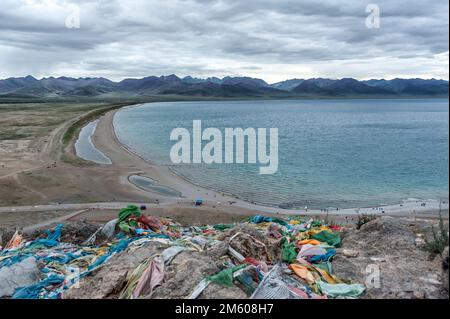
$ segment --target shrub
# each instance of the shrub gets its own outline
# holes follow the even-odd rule
[[[356,223],[356,229],[358,229],[358,230],[365,224],[371,221],[376,219],[377,217],[376,215],[370,214],[358,214],[358,219]]]
[[[432,236],[431,240],[428,236],[425,236],[425,243],[422,248],[429,253],[437,254],[441,254],[444,250],[449,244],[448,226],[446,226],[443,219],[441,214],[440,214],[438,231],[432,225]]]

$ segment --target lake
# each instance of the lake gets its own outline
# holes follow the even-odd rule
[[[170,165],[175,171],[197,184],[235,195],[253,202],[289,208],[302,208],[306,206],[317,209],[331,207],[347,208],[365,207],[399,203],[408,198],[429,199],[448,198],[449,133],[448,112],[448,99],[398,100],[340,100],[293,100],[178,102],[150,103],[121,110],[115,114],[114,125],[119,140],[147,160],[162,165]],[[222,131],[226,128],[278,128],[279,140],[279,168],[275,175],[259,175],[259,164],[189,164],[171,165],[170,150],[175,142],[168,139],[173,128],[182,127],[192,130],[192,120],[202,120],[202,127],[216,127]]]

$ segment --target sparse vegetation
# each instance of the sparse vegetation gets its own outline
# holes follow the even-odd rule
[[[81,166],[92,165],[91,163],[80,158],[75,156],[68,153],[65,153],[60,156],[60,160],[66,163],[76,166]]]
[[[429,236],[425,236],[425,244],[423,245],[423,249],[428,252],[434,254],[441,254],[444,250],[449,244],[448,225],[445,225],[444,221],[441,214],[440,215],[438,230],[433,226],[431,231],[432,233],[432,238],[429,238]]]
[[[29,138],[29,136],[25,134],[11,133],[0,133],[0,140],[19,140]]]
[[[376,219],[377,217],[376,215],[370,214],[358,214],[358,219],[356,223],[356,229],[358,229],[358,230],[365,224],[371,221]]]
[[[61,103],[38,103],[16,104],[0,104],[0,140],[30,140],[35,141],[49,134],[54,129],[69,119],[78,116],[91,110],[105,105],[105,103]]]
[[[332,226],[339,226],[339,225],[335,219],[330,217],[329,213],[327,212],[325,217],[323,221],[325,225]]]
[[[73,123],[66,131],[63,136],[62,140],[64,145],[67,145],[76,135],[82,127],[97,118],[103,115],[109,111],[123,107],[127,105],[129,105],[129,103],[125,103],[127,104],[120,104],[109,107],[103,108],[90,112],[84,116]]]

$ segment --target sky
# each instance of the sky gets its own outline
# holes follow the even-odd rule
[[[449,79],[449,2],[445,0],[238,0],[82,0],[76,1],[54,0],[0,0],[0,78],[32,75],[38,78],[52,76],[93,77],[102,76],[116,81],[126,78],[139,78],[151,75],[170,75],[202,77],[247,76],[261,78],[271,83],[287,79],[321,77],[334,78],[353,77],[357,79],[411,77]]]

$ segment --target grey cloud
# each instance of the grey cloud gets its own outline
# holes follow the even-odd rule
[[[95,0],[73,1],[81,7],[81,29],[68,29],[63,26],[67,11],[63,1],[55,0],[46,2],[53,4],[45,7],[43,1],[33,1],[39,5],[31,6],[14,0],[4,0],[0,14],[0,61],[8,64],[0,72],[1,77],[18,75],[28,67],[39,75],[50,75],[50,72],[109,76],[118,78],[171,73],[199,75],[232,74],[248,72],[265,76],[277,77],[276,73],[264,74],[270,70],[284,65],[288,68],[308,69],[316,68],[318,75],[327,76],[327,70],[335,75],[335,61],[345,61],[355,68],[360,68],[364,59],[368,64],[377,62],[377,58],[410,60],[418,74],[426,74],[430,64],[435,65],[434,55],[448,51],[448,2],[443,0],[426,1],[386,0],[378,1],[292,0],[259,0],[253,1],[231,0],[172,0],[158,1]],[[365,27],[366,5],[371,2],[377,3],[381,10],[381,29],[371,30]],[[348,66],[346,76],[364,73]],[[385,68],[387,78],[393,68],[380,64],[379,69]],[[290,74],[296,78],[302,74]],[[404,74],[412,73],[410,68]]]

